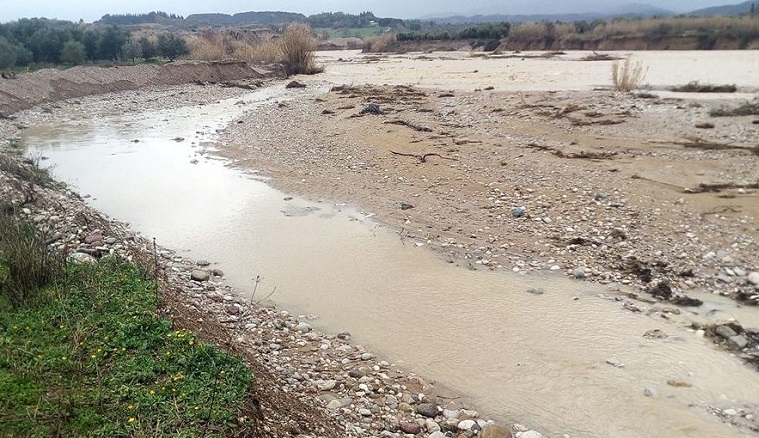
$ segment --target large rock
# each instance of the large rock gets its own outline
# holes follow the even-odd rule
[[[732,336],[728,339],[728,348],[735,350],[742,350],[748,346],[748,341],[746,337],[742,335],[738,335]]]
[[[191,272],[191,278],[192,280],[202,282],[209,281],[210,277],[210,273],[204,270],[202,270],[196,269]]]
[[[415,435],[421,433],[422,427],[418,423],[410,421],[400,422],[399,428],[405,433]]]
[[[730,327],[726,325],[720,325],[715,329],[715,333],[720,336],[726,339],[728,339],[737,335],[737,333]]]
[[[91,255],[80,252],[70,254],[69,259],[75,264],[87,264],[94,265],[98,262],[96,258]]]
[[[749,282],[755,285],[759,285],[759,272],[750,272],[747,278]]]
[[[439,411],[436,405],[429,403],[422,403],[417,406],[416,411],[419,414],[425,417],[432,418],[436,417],[438,415]]]

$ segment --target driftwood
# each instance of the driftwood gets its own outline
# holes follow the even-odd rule
[[[388,124],[400,125],[409,127],[417,131],[424,132],[432,132],[433,130],[427,127],[420,126],[404,120],[398,119],[396,120],[392,120],[383,122],[383,123]]]
[[[455,161],[459,161],[456,158],[443,156],[437,153],[428,153],[421,155],[407,153],[403,153],[394,151],[390,151],[393,155],[406,156],[417,158],[419,163],[423,163],[427,162],[427,157],[436,156],[442,159],[450,160]]]

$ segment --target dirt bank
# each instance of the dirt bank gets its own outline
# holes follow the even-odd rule
[[[4,116],[45,103],[86,96],[165,85],[176,85],[190,83],[215,83],[247,79],[262,79],[280,76],[280,69],[259,68],[240,61],[202,62],[180,61],[161,65],[151,64],[143,64],[135,66],[91,67],[75,67],[67,70],[45,69],[33,73],[20,75],[13,79],[0,79],[0,114]]]

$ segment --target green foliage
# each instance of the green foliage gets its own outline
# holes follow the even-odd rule
[[[158,54],[158,49],[156,43],[148,37],[143,35],[139,40],[140,47],[141,53],[143,58],[147,60],[156,57]]]
[[[96,51],[98,59],[109,60],[115,60],[119,59],[123,45],[125,44],[129,37],[129,33],[126,31],[115,26],[110,26],[103,32],[100,35],[96,42]]]
[[[10,69],[14,67],[17,62],[17,54],[15,46],[10,43],[6,38],[0,36],[0,69]]]
[[[142,46],[139,41],[131,38],[122,46],[122,54],[124,59],[132,60],[133,64],[137,58],[141,58],[143,56],[142,51]]]
[[[180,36],[173,33],[165,33],[158,36],[158,51],[160,55],[172,61],[181,56],[189,54],[190,52],[187,42]]]
[[[236,414],[241,408],[251,386],[252,376],[242,361],[202,342],[190,331],[172,329],[170,321],[158,315],[154,284],[146,279],[141,270],[120,259],[104,259],[96,266],[69,266],[66,283],[57,290],[58,298],[34,309],[0,313],[0,427],[0,436],[78,436],[101,437],[124,436],[227,436],[236,427]]]
[[[71,40],[64,43],[60,56],[60,61],[65,64],[72,65],[80,65],[85,63],[86,59],[86,51],[85,46],[80,42]]]
[[[107,14],[102,17],[98,22],[102,24],[117,25],[132,25],[148,23],[159,23],[163,21],[171,19],[182,20],[182,16],[174,14],[169,14],[162,11],[155,11],[145,14],[117,14],[113,15]]]
[[[469,26],[459,30],[449,29],[445,29],[411,32],[403,32],[397,34],[397,41],[413,41],[436,40],[463,39],[497,40],[508,36],[511,28],[510,23],[504,22],[499,23],[489,23],[476,26]]]

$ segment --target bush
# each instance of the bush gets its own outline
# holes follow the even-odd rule
[[[48,250],[45,237],[38,232],[31,224],[19,222],[4,214],[0,213],[0,294],[12,308],[26,307],[35,304],[40,300],[41,292],[44,288],[62,277],[66,263],[61,255]]]
[[[158,50],[162,56],[172,61],[181,56],[190,54],[190,50],[187,43],[184,38],[173,33],[166,33],[158,36]]]
[[[645,73],[641,62],[632,63],[628,58],[622,63],[617,61],[612,64],[612,79],[615,90],[620,91],[629,92],[636,89],[645,76]]]
[[[285,31],[279,42],[281,53],[282,51],[283,61],[287,75],[296,74],[315,74],[324,70],[316,66],[314,52],[316,48],[316,43],[312,35],[312,30],[309,24],[295,23],[287,26]]]
[[[363,52],[367,53],[371,53],[388,52],[393,50],[396,42],[396,38],[394,34],[390,33],[386,33],[366,40],[364,45]]]

